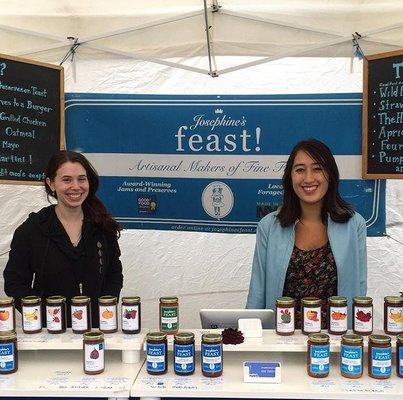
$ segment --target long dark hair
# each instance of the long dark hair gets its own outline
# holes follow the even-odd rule
[[[295,145],[287,161],[283,177],[283,183],[284,193],[283,204],[277,216],[280,220],[281,226],[286,227],[292,224],[301,217],[301,208],[299,199],[293,188],[291,175],[294,162],[296,155],[299,151],[303,151],[309,155],[314,161],[320,165],[328,175],[328,189],[324,197],[323,202],[321,216],[323,223],[327,224],[327,214],[329,213],[332,221],[343,223],[348,221],[353,216],[354,212],[352,206],[341,198],[339,191],[339,172],[333,155],[329,148],[321,141],[314,139],[310,139],[301,141]]]
[[[56,193],[52,191],[46,181],[48,177],[51,181],[55,179],[58,169],[66,162],[79,163],[86,171],[87,178],[89,183],[89,192],[87,197],[84,201],[82,206],[85,217],[111,234],[120,237],[121,226],[113,219],[102,202],[96,195],[99,185],[99,175],[91,164],[82,154],[72,151],[60,150],[51,157],[45,170],[45,176],[44,180],[45,184],[45,188],[49,201],[49,196],[57,198]]]

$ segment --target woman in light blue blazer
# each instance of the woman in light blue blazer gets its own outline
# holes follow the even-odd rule
[[[350,204],[344,201],[339,194],[339,172],[334,158],[329,148],[323,143],[314,139],[298,142],[293,150],[287,162],[283,178],[284,197],[281,209],[264,217],[258,224],[251,279],[247,303],[247,308],[274,308],[276,299],[283,296],[296,298],[296,311],[300,306],[301,298],[309,296],[319,297],[323,300],[322,309],[326,311],[328,297],[337,295],[347,297],[349,304],[349,315],[351,315],[351,304],[353,296],[366,295],[367,285],[366,227],[364,218],[353,210]],[[300,316],[296,315],[297,328],[300,328]],[[326,322],[326,313],[322,313],[322,321]]]

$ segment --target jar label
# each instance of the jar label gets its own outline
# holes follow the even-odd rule
[[[371,333],[373,329],[372,307],[361,307],[355,306],[354,309],[354,330],[358,332],[365,333]]]
[[[305,332],[315,333],[316,332],[320,332],[321,330],[321,307],[303,307],[304,316],[304,326],[303,328]]]
[[[116,315],[117,309],[116,305],[112,305],[104,306],[99,305],[99,322],[100,322],[99,326],[101,330],[113,330],[117,329],[117,319]]]
[[[35,331],[41,329],[42,327],[41,315],[40,306],[24,306],[22,307],[23,315],[23,329],[26,331]]]
[[[46,305],[46,309],[47,329],[50,331],[57,331],[62,330],[62,318],[64,317],[62,314],[62,307],[60,306],[52,306]]]
[[[166,369],[166,343],[157,344],[153,344],[147,343],[147,371],[152,372],[164,372]]]
[[[139,306],[137,305],[122,305],[122,329],[124,330],[131,331],[135,331],[139,330]]]
[[[84,361],[85,365],[84,366],[84,370],[88,372],[96,372],[100,371],[104,369],[104,343],[102,342],[97,344],[85,344],[84,349],[85,347]]]
[[[1,332],[15,330],[14,323],[14,309],[12,306],[2,307],[0,305],[0,330]]]
[[[161,330],[164,331],[173,331],[178,329],[178,307],[161,307]]]
[[[295,314],[294,307],[285,308],[279,307],[277,309],[277,331],[283,333],[289,333],[294,331],[295,327]]]
[[[403,333],[403,307],[392,307],[388,306],[387,309],[387,329],[389,332],[398,333]]]
[[[376,377],[388,377],[391,375],[392,357],[391,347],[384,348],[376,347],[372,347],[371,355],[372,365],[371,370],[371,374]]]
[[[347,375],[352,376],[360,376],[362,373],[362,346],[355,346],[345,345],[341,344],[341,361],[340,368],[341,372]]]
[[[71,318],[72,328],[73,330],[82,331],[88,330],[90,327],[88,322],[89,322],[88,308],[90,308],[86,305],[71,305]]]
[[[330,345],[310,345],[310,372],[313,374],[329,374],[329,361]]]
[[[174,344],[174,368],[176,373],[191,373],[195,370],[194,352],[194,348],[195,348],[194,344]]]
[[[202,362],[202,371],[206,373],[212,373],[221,372],[223,367],[222,364],[222,344],[202,344],[201,348]]]
[[[348,316],[347,306],[343,307],[335,307],[331,306],[329,311],[330,313],[330,330],[334,332],[343,332],[347,331],[347,314]]]
[[[7,343],[3,344],[0,344],[0,372],[6,372],[13,371],[15,368],[15,350],[14,343]]]
[[[399,374],[402,375],[403,375],[403,346],[400,346],[399,351],[398,359],[399,367]]]

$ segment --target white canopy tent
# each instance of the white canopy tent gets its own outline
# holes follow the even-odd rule
[[[365,55],[403,48],[403,2],[399,0],[374,1],[276,0],[208,0],[205,9],[203,0],[135,0],[96,1],[0,0],[0,53],[58,64],[64,59],[66,92],[85,92],[159,94],[265,94],[362,92],[362,63],[354,57],[354,36]],[[249,279],[255,236],[188,232],[132,230],[123,232],[120,241],[125,279],[123,295],[141,295],[143,302],[143,320],[145,328],[157,325],[157,298],[163,295],[179,295],[182,304],[181,323],[184,328],[197,325],[197,311],[201,308],[235,308],[244,306]],[[369,287],[368,294],[374,297],[380,326],[383,296],[387,294],[397,294],[402,285],[403,181],[387,181],[387,231],[391,238],[368,238]],[[48,204],[41,187],[2,184],[0,191],[0,271],[5,267],[13,231],[32,212]],[[206,15],[209,35],[206,35]],[[3,285],[0,278],[0,294]]]

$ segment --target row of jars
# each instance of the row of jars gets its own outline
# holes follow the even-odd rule
[[[213,333],[202,334],[201,343],[201,371],[203,376],[212,378],[221,376],[223,372],[223,350],[222,335]],[[173,367],[175,374],[183,376],[190,375],[195,372],[195,338],[193,332],[179,332],[174,335],[173,352]],[[168,355],[167,334],[164,332],[149,332],[146,337],[146,364],[147,372],[152,375],[158,375],[165,374],[168,370]]]
[[[66,298],[62,296],[51,296],[46,299],[45,309],[46,326],[49,333],[62,333],[66,331],[66,317],[67,313]],[[42,298],[35,296],[28,296],[21,299],[22,315],[22,328],[24,333],[30,334],[42,332]],[[91,299],[86,296],[76,296],[71,299],[71,308],[70,306],[72,331],[80,334],[91,330]],[[130,334],[135,334],[141,332],[141,303],[139,297],[123,297],[121,304],[121,320],[122,332]],[[118,311],[117,298],[113,296],[103,296],[98,298],[99,316],[99,330],[105,333],[112,333],[118,331]],[[2,298],[0,301],[0,332],[14,331],[16,326],[15,321],[15,307],[13,298]]]
[[[370,335],[373,331],[373,301],[371,297],[358,296],[353,298],[353,329],[354,333],[362,335]],[[348,321],[347,298],[339,296],[333,296],[328,299],[327,325],[329,333],[339,335],[346,334],[348,327]],[[393,335],[397,335],[403,333],[403,296],[386,296],[384,299],[384,330],[386,334]],[[315,297],[306,297],[301,300],[301,329],[303,334],[317,333],[321,331],[321,309],[322,300]],[[276,333],[280,335],[292,335],[295,330],[295,299],[288,297],[282,297],[276,300]]]
[[[92,375],[102,373],[105,367],[104,354],[105,346],[103,332],[92,331],[84,333],[83,338],[83,367],[84,373]],[[0,333],[0,374],[10,374],[16,372],[18,369],[18,354],[17,335],[15,331],[4,331]]]
[[[368,376],[378,379],[387,379],[391,377],[392,373],[392,352],[391,337],[384,335],[370,335],[368,339]],[[363,336],[354,334],[346,334],[341,336],[340,365],[340,372],[343,377],[350,378],[360,378],[363,374],[364,359],[363,342]],[[329,335],[322,333],[316,333],[308,335],[308,342],[307,371],[309,376],[317,378],[326,377],[329,375],[330,367],[330,352]],[[403,377],[403,335],[396,336],[396,375],[401,378]]]

